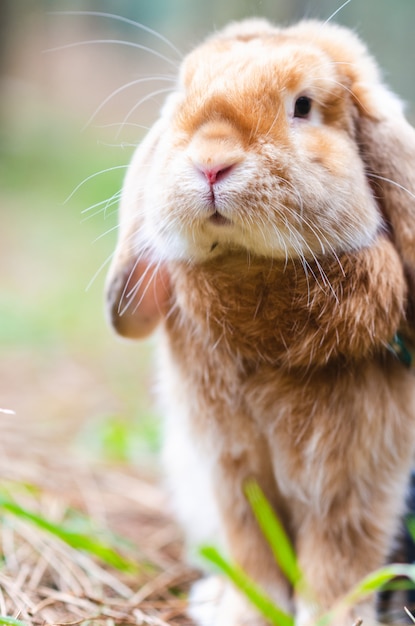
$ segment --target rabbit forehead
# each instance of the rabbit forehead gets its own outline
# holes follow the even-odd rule
[[[186,58],[182,72],[182,83],[185,89],[211,91],[212,87],[222,86],[229,90],[251,90],[257,87],[263,89],[270,86],[275,89],[294,91],[304,82],[308,82],[312,78],[326,79],[330,76],[334,79],[336,67],[329,55],[317,46],[283,34],[277,34],[272,36],[243,40],[237,39],[212,41],[197,49]]]

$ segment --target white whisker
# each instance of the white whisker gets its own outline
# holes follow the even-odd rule
[[[291,215],[298,219],[299,223],[306,225],[314,235],[318,241],[321,249],[321,253],[324,255],[326,252],[323,240],[326,242],[326,245],[332,255],[337,262],[341,271],[343,275],[345,275],[344,271],[337,253],[335,249],[328,239],[326,235],[324,235],[319,227],[315,225],[312,225],[310,221],[306,219],[303,215],[299,218],[293,210],[289,210]]]
[[[129,275],[126,281],[119,299],[117,312],[119,316],[122,316],[128,309],[131,305],[132,299],[123,307],[122,303],[124,299],[128,300],[130,294],[134,295],[137,290],[138,290],[141,283],[146,273],[146,271],[143,275],[133,288],[127,293],[129,285],[136,269],[143,255],[139,255],[136,259],[133,266],[130,271]],[[148,266],[146,270],[148,272]]]
[[[353,0],[347,0],[338,8],[337,8],[323,24],[327,24],[328,23],[344,8]]]
[[[279,104],[278,109],[270,126],[265,136],[265,140],[266,139],[270,136],[271,132],[275,125],[280,115],[281,111],[281,104]]]
[[[153,280],[161,265],[160,261],[155,264],[149,262],[145,270],[133,287],[129,290],[128,289],[130,282],[138,265],[145,253],[144,251],[136,260],[131,270],[118,303],[118,313],[120,317],[125,314],[130,307],[134,300],[134,297],[140,289],[143,282],[146,278],[149,272],[152,271],[151,275],[143,292],[139,300],[134,307],[133,312],[134,313],[138,310],[151,284],[153,284]],[[122,304],[123,300],[127,301],[123,308]]]
[[[124,127],[124,123],[128,120],[135,110],[145,102],[158,95],[165,93],[171,92],[173,89],[161,89],[148,94],[140,99],[130,110],[120,127],[117,133],[117,138],[122,131]]]
[[[148,126],[130,122],[124,124],[121,122],[113,122],[113,123],[94,125],[94,128],[98,128],[101,129],[105,128],[118,127],[122,125],[141,129],[147,131],[151,130],[149,126]]]
[[[115,210],[108,214],[107,212],[108,208],[109,208],[118,204],[118,200],[115,200],[106,206],[92,213],[81,220],[81,224],[85,223],[90,220],[104,212],[104,220],[108,219],[108,217],[113,215],[117,211]]]
[[[386,182],[390,184],[407,193],[411,198],[415,199],[415,193],[411,192],[409,189],[395,181],[386,177],[385,177],[368,172],[367,175],[372,178]]]
[[[103,102],[99,105],[91,116],[85,124],[82,129],[83,132],[91,123],[108,102],[110,102],[113,98],[127,89],[133,86],[147,82],[158,80],[162,81],[175,82],[175,78],[161,77],[156,76],[154,77],[145,77],[131,81],[113,91],[110,95],[105,98]]]
[[[92,11],[52,11],[47,14],[54,15],[67,15],[82,16],[84,15],[100,17],[109,18],[115,21],[119,21],[133,26],[154,36],[171,48],[178,56],[180,60],[184,57],[178,48],[174,44],[161,34],[154,30],[140,23],[125,17],[114,14],[104,12]]]
[[[291,188],[298,200],[300,209],[299,215],[293,210],[285,206],[283,210],[288,213],[301,225],[305,225],[314,235],[319,243],[322,255],[326,254],[325,245],[336,260],[343,275],[345,275],[341,262],[335,249],[327,237],[317,225],[313,225],[308,219],[304,217],[304,204],[301,195],[293,183],[282,178],[280,179]]]
[[[98,269],[93,275],[86,287],[84,292],[88,292],[94,283],[95,281],[101,273],[111,261],[115,254],[115,251],[113,251],[101,265]]]
[[[107,168],[93,174],[87,177],[77,185],[74,189],[66,199],[63,204],[67,204],[69,201],[76,193],[82,186],[92,179],[100,175],[119,169],[126,169],[129,167],[127,163],[126,165],[112,166],[114,167]]]
[[[148,282],[139,300],[133,310],[133,314],[134,313],[138,310],[144,299],[151,285],[155,290],[155,285],[153,280],[160,268],[161,264],[160,260],[154,267],[152,273]],[[148,266],[147,270],[148,269],[154,266]]]
[[[108,235],[115,231],[119,229],[119,224],[116,224],[116,225],[112,227],[100,235],[95,238],[92,243],[94,244]]]
[[[103,213],[104,209],[98,209],[98,210],[82,219],[80,223],[83,224],[84,224],[89,221],[90,221],[99,215]],[[114,211],[109,214],[112,215],[116,212]],[[110,205],[111,206],[112,206],[116,204],[115,202]],[[106,219],[106,218],[107,217],[103,218]]]
[[[159,58],[172,66],[177,70],[178,65],[169,58],[153,49],[138,43],[114,39],[97,39],[93,40],[89,40],[69,43],[44,50],[44,53],[50,53],[67,49],[73,48],[78,46],[108,44],[126,46],[145,51]]]
[[[296,229],[292,227],[287,218],[287,213],[293,217],[301,224],[305,223],[304,218],[300,217],[295,211],[283,205],[277,205],[273,207],[284,221],[284,225],[290,236],[290,244],[297,254],[301,261],[304,268],[307,267],[317,283],[321,288],[328,287],[338,302],[338,297],[329,280],[315,253],[303,235]],[[303,250],[308,252],[316,267],[320,275],[323,284],[321,284],[304,255]],[[313,230],[322,250],[324,250],[323,244],[317,232]],[[295,190],[295,186],[291,187]],[[340,268],[342,266],[339,261]],[[337,255],[334,257],[338,259]],[[311,230],[312,228],[309,224]]]
[[[96,203],[81,211],[81,214],[84,214],[97,207],[108,204],[110,202],[117,199],[121,196],[122,192],[122,190],[116,191],[113,195],[106,199]]]
[[[119,149],[124,150],[132,148],[133,149],[137,148],[140,142],[134,143],[125,142],[117,143],[111,143],[102,141],[98,140],[100,141],[97,141],[97,145],[110,148],[115,148]]]

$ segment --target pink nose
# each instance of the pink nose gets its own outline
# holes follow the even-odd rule
[[[209,184],[212,185],[226,177],[230,173],[234,166],[234,164],[221,164],[210,166],[198,164],[196,167],[204,176]]]

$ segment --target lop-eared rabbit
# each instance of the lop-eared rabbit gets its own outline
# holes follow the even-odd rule
[[[415,132],[405,119],[400,101],[382,83],[377,66],[360,40],[346,28],[312,21],[281,29],[263,20],[250,20],[228,26],[191,52],[183,62],[175,91],[169,96],[158,119],[136,151],[126,177],[121,200],[119,238],[107,284],[108,311],[114,327],[121,335],[141,339],[159,326],[158,388],[166,417],[164,461],[177,516],[191,545],[214,541],[303,626],[318,617],[365,575],[385,563],[392,549],[404,507],[415,442],[415,377],[409,366],[414,339],[415,251]],[[308,589],[306,595],[290,588],[257,526],[243,491],[247,479],[258,481],[293,542]],[[249,626],[263,623],[242,597],[223,580],[210,607],[200,605],[199,622],[215,626]],[[336,616],[335,625],[348,626],[360,615],[368,626],[377,620],[372,599]]]

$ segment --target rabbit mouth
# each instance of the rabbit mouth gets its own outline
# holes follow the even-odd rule
[[[209,223],[220,226],[228,226],[232,224],[232,222],[231,221],[216,210],[208,219]]]

